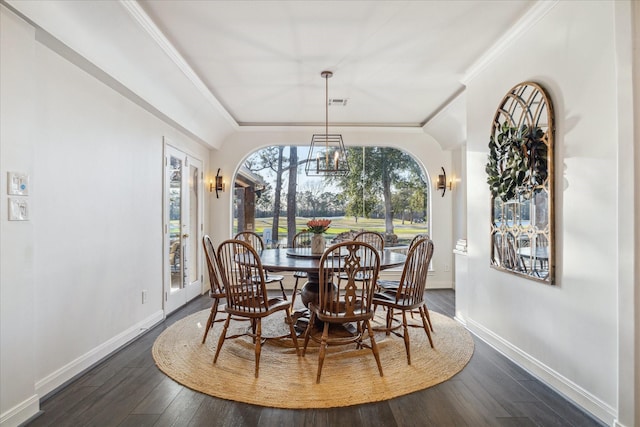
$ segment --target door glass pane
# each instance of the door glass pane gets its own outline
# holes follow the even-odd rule
[[[182,288],[182,259],[181,236],[182,210],[181,204],[182,202],[182,177],[183,161],[179,158],[170,155],[169,182],[169,237],[170,241],[169,248],[169,258],[171,274],[171,291]]]
[[[198,280],[199,275],[197,258],[198,232],[198,225],[200,222],[198,216],[198,179],[199,171],[197,167],[190,165],[189,168],[189,181],[188,185],[189,189],[189,226],[187,242],[189,250],[188,251],[188,258],[186,262],[187,271],[186,272],[188,283],[192,283]]]

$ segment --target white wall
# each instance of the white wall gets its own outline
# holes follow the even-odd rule
[[[135,93],[135,101],[194,139],[216,148],[225,136],[235,131],[237,124],[192,71],[184,66],[184,61],[136,1],[97,1],[65,2],[18,0],[4,0],[10,5],[65,45],[70,47],[127,88],[126,92]]]
[[[0,258],[0,424],[9,418],[20,422],[23,418],[21,414],[33,414],[38,408],[38,397],[35,393],[35,372],[33,368],[35,359],[35,345],[33,332],[35,324],[35,307],[33,301],[35,295],[34,268],[34,222],[7,222],[7,171],[22,172],[34,176],[34,145],[33,128],[27,117],[32,117],[35,105],[32,83],[34,78],[35,64],[33,40],[34,30],[15,16],[4,12],[4,7],[0,6],[0,47],[2,54],[0,62]],[[35,208],[35,187],[28,198]]]
[[[162,262],[163,258],[162,231],[163,136],[203,161],[207,170],[209,151],[167,125],[79,67],[50,49],[48,37],[30,27],[2,6],[1,141],[2,211],[1,325],[2,329],[0,423],[4,426],[17,425],[37,411],[39,399],[162,319]],[[31,177],[31,221],[18,223],[7,221],[5,172],[14,170],[28,172]],[[86,68],[81,59],[65,52],[65,56]],[[148,302],[142,305],[141,290],[148,289]]]
[[[466,162],[466,143],[465,145],[452,150],[452,169],[451,171],[453,182],[452,196],[453,200],[453,240],[454,246],[458,239],[466,239],[467,235],[467,229],[466,216],[467,206],[466,199],[467,195]]]
[[[422,164],[434,183],[442,165],[447,170],[451,170],[451,153],[443,150],[433,138],[419,129],[367,131],[363,129],[343,128],[336,127],[331,131],[342,133],[346,145],[355,146],[387,146],[400,148],[414,156],[416,160]],[[260,148],[272,145],[308,145],[314,129],[282,129],[258,128],[244,130],[226,139],[218,152],[212,152],[211,163],[213,169],[220,167],[225,180],[228,184],[237,170],[248,154]],[[431,201],[432,217],[432,237],[435,247],[433,262],[434,270],[427,282],[428,288],[451,288],[453,281],[452,226],[452,202],[451,195],[448,191],[444,198],[436,194]],[[225,191],[218,199],[212,198],[210,204],[210,219],[212,237],[217,244],[231,236],[231,205],[232,191]]]
[[[532,28],[515,41],[494,61],[469,83],[467,92],[468,136],[467,159],[468,199],[467,224],[469,245],[468,258],[469,286],[465,288],[466,312],[461,313],[470,329],[610,425],[617,416],[618,364],[618,209],[632,209],[632,203],[619,200],[615,182],[617,174],[618,132],[615,39],[615,2],[589,2],[560,2]],[[515,84],[529,80],[539,82],[547,89],[554,104],[556,119],[556,223],[557,269],[556,286],[548,286],[489,268],[489,197],[485,171],[490,123],[503,95]]]
[[[640,261],[640,168],[640,3],[634,1],[629,4],[618,2],[615,9],[616,15],[616,50],[618,82],[618,139],[619,143],[618,156],[618,236],[619,240],[618,315],[618,422],[620,426],[640,426]],[[625,37],[630,32],[633,37]]]

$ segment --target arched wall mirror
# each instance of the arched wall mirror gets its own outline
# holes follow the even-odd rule
[[[490,265],[494,268],[549,284],[554,284],[555,262],[554,195],[554,119],[552,103],[545,90],[537,83],[525,82],[514,86],[504,97],[494,116],[489,145],[489,158],[486,168],[491,194],[491,256]]]

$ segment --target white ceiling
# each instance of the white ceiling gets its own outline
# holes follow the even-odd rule
[[[205,145],[216,148],[239,130],[264,132],[267,125],[274,131],[323,126],[325,119],[325,80],[319,75],[324,69],[335,73],[329,81],[329,99],[347,99],[346,106],[329,106],[330,127],[397,128],[430,133],[447,150],[466,141],[464,87],[483,67],[555,5],[556,0],[297,1],[131,0],[0,0],[36,28],[36,39],[166,122]]]
[[[325,81],[319,74],[324,70],[334,71],[334,76],[329,81],[329,98],[347,98],[347,105],[329,107],[329,122],[333,124],[363,126],[422,126],[464,89],[463,81],[469,70],[534,6],[535,0],[415,1],[203,1],[139,0],[143,11],[211,93],[239,125],[300,125],[325,123]]]

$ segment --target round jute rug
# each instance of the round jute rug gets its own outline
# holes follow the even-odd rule
[[[374,334],[379,347],[384,376],[380,378],[373,354],[367,349],[356,349],[354,344],[329,347],[324,363],[320,385],[315,383],[318,359],[318,346],[311,340],[305,357],[297,357],[290,339],[268,340],[262,347],[259,378],[254,378],[254,345],[249,337],[226,340],[216,364],[212,363],[223,322],[216,323],[204,345],[201,341],[209,310],[204,310],[178,321],[162,333],[155,341],[152,352],[158,368],[176,381],[194,390],[220,398],[270,407],[298,409],[339,407],[385,400],[430,387],[451,378],[467,364],[474,350],[473,340],[469,333],[453,319],[430,311],[433,328],[434,349],[430,347],[424,329],[410,328],[412,365],[408,365],[403,340],[393,334],[388,336],[381,332]],[[271,334],[275,336],[289,331],[282,314],[275,314],[263,322],[263,335]],[[248,322],[232,321],[230,328],[240,331],[247,328]],[[299,344],[302,352],[303,339],[299,338]]]

